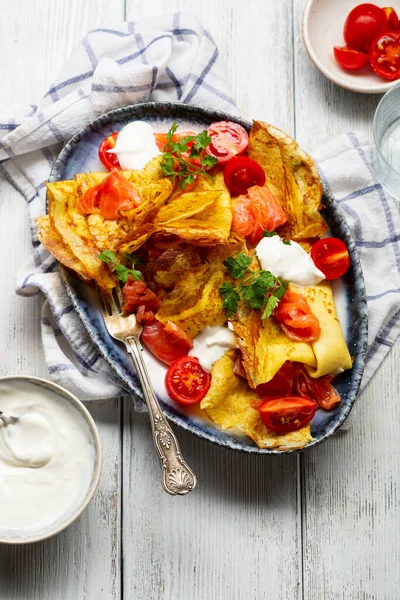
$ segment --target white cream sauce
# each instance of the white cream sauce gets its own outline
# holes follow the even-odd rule
[[[138,170],[144,168],[151,159],[161,154],[157,146],[152,125],[143,121],[133,121],[125,126],[118,134],[116,144],[113,149],[108,150],[109,153],[116,154],[123,170]]]
[[[262,269],[269,271],[276,277],[280,278],[285,281],[293,283],[302,286],[311,286],[316,285],[325,279],[324,275],[315,265],[311,257],[297,242],[293,241],[286,243],[277,235],[263,238],[256,247],[256,253],[261,265]]]
[[[0,409],[4,414],[18,417],[18,422],[0,428],[0,538],[2,531],[7,531],[7,535],[24,536],[44,530],[75,510],[85,496],[90,484],[95,464],[95,452],[92,435],[85,419],[75,407],[65,399],[47,388],[28,382],[0,382]]]
[[[189,351],[189,355],[197,357],[204,370],[210,372],[212,366],[227,350],[237,348],[237,346],[234,333],[225,325],[206,326],[193,340],[193,348]]]

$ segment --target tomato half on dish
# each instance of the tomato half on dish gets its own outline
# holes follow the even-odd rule
[[[342,68],[346,70],[353,71],[358,70],[369,64],[369,58],[368,53],[363,52],[349,48],[346,46],[342,47],[334,46],[334,56],[337,62]]]
[[[170,322],[164,324],[156,319],[154,321],[144,324],[143,330],[140,338],[147,347],[158,359],[167,364],[171,364],[174,361],[186,355],[193,345],[193,341],[187,333],[176,325]]]
[[[268,429],[278,434],[284,434],[291,431],[295,431],[302,428],[310,422],[314,416],[317,406],[315,402],[310,398],[295,396],[290,396],[283,398],[278,398],[268,399],[262,403],[258,410],[262,421]]]
[[[373,4],[365,3],[355,7],[348,15],[344,25],[343,35],[347,46],[355,50],[364,51],[368,51],[371,44],[375,37],[384,31],[387,26],[387,19],[385,11],[381,8]]]
[[[273,231],[279,226],[286,222],[287,218],[283,210],[270,191],[266,186],[256,186],[249,187],[246,195],[239,196],[233,208],[232,214],[233,218],[232,225],[236,232],[246,237],[251,244],[256,244],[261,240],[263,231]]]
[[[396,80],[400,78],[400,31],[391,31],[378,36],[371,44],[369,57],[371,66],[378,75],[390,81]]]
[[[109,170],[117,169],[122,170],[116,154],[110,153],[108,151],[114,148],[116,144],[118,135],[119,132],[114,132],[109,136],[102,141],[99,147],[99,157],[105,168]]]
[[[323,238],[319,240],[312,246],[311,253],[311,257],[317,268],[321,270],[327,280],[331,280],[339,278],[349,269],[350,263],[350,257],[346,245],[340,239],[331,237],[333,238]]]
[[[148,288],[146,284],[142,279],[136,280],[129,274],[128,280],[122,290],[126,304],[121,309],[129,313],[136,312],[140,307],[144,307],[144,311],[155,311],[160,307],[161,301],[158,297],[152,290]],[[143,311],[141,311],[141,316],[143,317]]]
[[[256,391],[260,398],[271,397],[282,397],[289,396],[292,391],[293,375],[294,371],[292,362],[286,361],[272,379],[266,383],[260,384],[256,387]]]
[[[281,328],[290,339],[294,341],[311,342],[316,340],[320,336],[321,328],[317,317],[312,313],[311,309],[303,295],[292,290],[287,290],[273,313]]]
[[[264,186],[266,178],[262,167],[254,160],[246,156],[235,156],[226,163],[224,170],[224,181],[229,190],[232,195],[237,196],[246,194],[249,188],[255,185],[260,186]]]
[[[398,16],[394,8],[392,7],[385,7],[382,9],[385,13],[387,22],[387,30],[391,31],[399,28],[399,21]]]
[[[302,364],[298,364],[294,367],[293,384],[293,392],[303,397],[308,397],[316,401],[319,406],[325,410],[330,410],[341,401],[340,395],[331,383],[333,377],[329,376],[314,378],[310,377]]]
[[[166,375],[165,382],[167,391],[170,397],[177,402],[184,405],[191,405],[199,402],[204,398],[208,391],[211,383],[211,375],[202,368],[197,357],[190,356],[185,356],[171,363]]]
[[[219,163],[225,163],[234,156],[243,152],[247,148],[248,142],[248,135],[246,130],[239,124],[228,121],[220,121],[212,124],[207,128],[208,133],[211,138],[211,142],[206,149],[207,153],[217,159]]]

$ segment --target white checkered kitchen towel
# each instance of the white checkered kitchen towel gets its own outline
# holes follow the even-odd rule
[[[86,36],[38,106],[32,106],[30,112],[22,119],[14,118],[0,119],[0,170],[21,192],[27,200],[32,231],[33,254],[31,260],[18,274],[16,284],[18,294],[28,296],[43,292],[45,296],[42,319],[42,335],[47,365],[54,380],[74,392],[83,400],[112,397],[120,393],[120,383],[93,345],[66,296],[53,259],[37,240],[34,219],[45,211],[45,181],[62,142],[69,139],[76,131],[97,116],[116,107],[150,100],[192,102],[237,114],[215,43],[196,18],[182,12],[123,24],[118,28],[97,29]],[[368,381],[396,339],[400,326],[400,217],[396,203],[385,194],[373,175],[367,141],[364,137],[349,134],[332,141],[314,154],[322,174],[344,211],[360,254],[366,282],[369,308],[369,348],[363,386]]]

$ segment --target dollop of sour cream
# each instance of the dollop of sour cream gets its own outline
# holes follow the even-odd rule
[[[18,417],[18,422],[0,428],[0,537],[20,536],[24,537],[45,530],[76,509],[84,498],[90,485],[95,463],[95,452],[93,438],[88,425],[82,414],[67,400],[50,390],[29,382],[0,382],[0,406],[3,413]]]
[[[237,348],[237,346],[234,333],[225,325],[206,326],[193,340],[193,346],[188,355],[197,357],[201,365],[205,371],[210,372],[213,364],[228,350]]]
[[[276,277],[280,278],[285,281],[294,283],[301,286],[309,286],[316,285],[325,279],[324,275],[315,265],[309,254],[295,241],[290,241],[290,245],[286,243],[277,235],[263,238],[256,247],[256,254],[260,262],[262,269],[269,271]]]
[[[144,168],[151,159],[161,154],[157,146],[152,126],[146,122],[140,121],[133,121],[125,126],[118,134],[116,144],[113,149],[108,150],[109,153],[116,154],[119,162],[123,170],[138,170]]]

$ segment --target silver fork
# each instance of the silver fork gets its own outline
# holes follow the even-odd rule
[[[138,323],[134,314],[124,314],[121,309],[124,302],[121,290],[117,287],[110,298],[104,297],[98,289],[104,321],[108,331],[112,337],[124,343],[138,374],[150,417],[154,443],[162,465],[162,483],[165,491],[172,495],[185,495],[196,487],[196,477],[182,457],[177,439],[162,412],[159,403],[152,387],[142,354],[143,350],[139,339],[142,332],[142,326]]]

